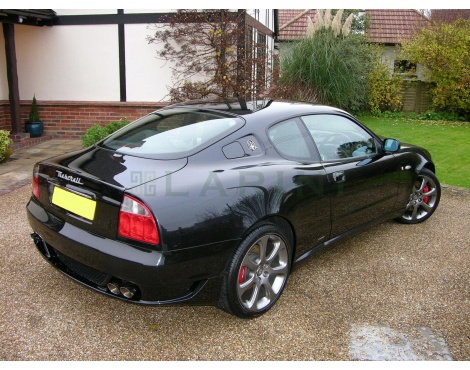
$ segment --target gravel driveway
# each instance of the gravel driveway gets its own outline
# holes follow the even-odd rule
[[[31,231],[24,215],[31,188],[26,186],[0,197],[0,266],[0,293],[2,300],[0,311],[0,359],[5,360],[341,360],[392,359],[470,360],[470,232],[470,191],[444,189],[440,206],[433,217],[423,224],[411,226],[387,222],[371,229],[311,259],[293,272],[282,297],[273,309],[260,318],[248,321],[235,318],[213,307],[144,307],[111,299],[86,289],[63,276],[44,261],[36,250],[29,235]]]

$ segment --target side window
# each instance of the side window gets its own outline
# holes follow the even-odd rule
[[[366,156],[377,152],[377,150],[374,138],[365,130],[353,121],[343,116],[335,115],[320,114],[301,117],[313,138],[323,161]]]
[[[305,159],[309,160],[312,158],[308,147],[307,140],[309,140],[307,133],[303,133],[299,126],[300,122],[295,119],[290,120],[279,123],[269,128],[268,135],[276,150],[284,157],[290,159],[296,159],[300,160]]]

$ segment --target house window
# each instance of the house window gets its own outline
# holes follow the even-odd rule
[[[254,31],[252,27],[251,26],[247,26],[246,33],[245,56],[245,67],[247,75],[248,76],[250,76],[250,79],[253,79],[252,75],[254,70],[253,61],[255,53],[254,36]]]
[[[416,75],[416,64],[411,62],[407,60],[395,60],[394,63],[394,73],[401,74],[407,74]]]
[[[245,50],[246,58],[248,59],[252,58],[254,50],[254,40],[253,42],[254,36],[254,32],[252,27],[251,26],[247,26],[246,31],[246,45]]]
[[[256,70],[256,74],[257,86],[260,91],[266,89],[266,67],[267,59],[266,61],[267,53],[267,39],[266,35],[258,31],[257,38],[256,51],[257,63]]]

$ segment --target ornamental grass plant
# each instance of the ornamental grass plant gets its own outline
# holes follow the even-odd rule
[[[297,86],[300,92],[306,89],[314,89],[311,102],[333,105],[346,110],[356,112],[366,106],[368,99],[367,75],[372,61],[370,47],[365,41],[364,35],[357,33],[351,33],[349,29],[352,17],[350,15],[341,28],[341,15],[340,11],[330,23],[328,19],[329,13],[324,16],[321,10],[317,10],[317,17],[310,24],[306,37],[292,45],[281,60],[281,83],[286,86]],[[294,95],[284,97],[297,100],[298,97]]]

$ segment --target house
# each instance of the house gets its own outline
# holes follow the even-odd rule
[[[0,32],[0,128],[12,131],[17,142],[24,139],[23,129],[34,94],[38,101],[40,117],[45,121],[45,133],[50,137],[78,138],[92,125],[98,123],[102,124],[123,118],[134,119],[154,110],[159,106],[167,104],[164,99],[168,92],[167,86],[171,85],[171,65],[156,58],[157,45],[148,43],[146,38],[153,33],[152,25],[165,23],[165,16],[177,10],[125,10],[121,9],[91,10],[54,10],[0,9],[0,21],[2,25]],[[247,42],[264,42],[271,51],[274,46],[275,18],[273,9],[234,9],[228,11],[229,16],[242,15]]]
[[[402,58],[397,47],[402,44],[402,42],[411,37],[421,28],[431,22],[427,18],[416,10],[410,9],[370,9],[365,11],[369,18],[369,24],[365,31],[371,42],[383,45],[385,50],[383,58],[383,62],[388,64],[391,70],[400,74],[409,74],[418,80],[424,80],[422,70],[422,66],[414,64],[409,61]]]

